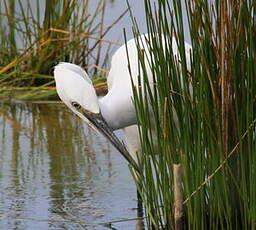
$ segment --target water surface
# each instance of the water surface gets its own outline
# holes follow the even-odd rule
[[[89,128],[79,118],[74,115],[62,104],[9,103],[1,102],[0,108],[0,229],[110,229],[99,224],[99,223],[136,217],[136,190],[125,161],[106,139]],[[135,229],[135,221],[113,224],[114,229]]]

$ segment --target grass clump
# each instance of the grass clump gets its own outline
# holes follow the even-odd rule
[[[28,95],[22,95],[25,97],[35,96],[33,87],[43,88],[47,90],[49,86],[53,86],[54,80],[52,76],[53,66],[59,62],[63,61],[75,63],[83,67],[93,75],[100,76],[104,75],[104,72],[98,70],[93,63],[100,63],[104,67],[107,57],[102,57],[100,46],[102,42],[106,43],[110,46],[113,42],[104,40],[104,35],[124,16],[125,12],[110,25],[103,29],[105,10],[106,6],[105,1],[75,0],[77,1],[61,0],[49,0],[41,1],[37,0],[32,2],[28,0],[23,1],[7,0],[2,0],[0,4],[0,85],[3,95],[8,94],[4,89],[10,91],[11,87],[26,87],[30,91]],[[38,93],[43,97],[45,94]]]
[[[186,229],[254,229],[256,220],[256,181],[255,177],[256,153],[255,135],[256,109],[255,97],[256,93],[256,85],[254,80],[256,71],[255,20],[255,2],[250,0],[228,1],[217,1],[211,2],[202,0],[196,1],[165,1],[159,0],[153,6],[149,0],[145,0],[146,17],[149,36],[147,44],[150,53],[146,54],[138,41],[138,51],[140,71],[138,86],[134,88],[134,102],[136,107],[142,150],[140,157],[140,162],[143,172],[138,184],[148,218],[148,226],[152,229],[174,229],[174,214],[173,177],[172,170],[173,164],[181,163],[183,171],[183,177],[184,215],[183,224]],[[186,54],[184,45],[185,37],[190,41],[192,47],[190,54]],[[173,38],[177,41],[179,56],[174,55],[172,48]],[[147,68],[149,64],[153,77],[153,84],[149,83]],[[139,31],[134,20],[134,34],[138,35]],[[185,24],[188,28],[188,34],[185,34]],[[150,120],[148,114],[152,114]]]

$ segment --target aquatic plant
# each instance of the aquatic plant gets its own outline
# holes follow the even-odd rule
[[[54,81],[52,75],[53,66],[60,61],[66,61],[75,63],[81,65],[93,75],[98,76],[104,76],[104,72],[98,70],[97,64],[101,65],[102,68],[106,67],[107,56],[104,57],[101,51],[101,43],[107,43],[109,46],[115,43],[110,41],[104,40],[104,35],[124,16],[127,11],[123,12],[111,25],[107,25],[103,28],[105,17],[106,6],[105,1],[78,0],[74,1],[64,0],[49,0],[41,1],[37,0],[32,2],[28,0],[23,1],[7,0],[0,1],[0,84],[2,96],[9,95],[14,89],[13,87],[27,87],[29,94],[18,96],[24,98],[39,96],[41,97],[55,95],[55,89],[48,86],[53,86]]]
[[[157,4],[153,4],[148,0],[144,0],[147,24],[149,34],[148,45],[151,57],[147,57],[138,41],[139,64],[140,68],[139,83],[140,87],[134,87],[134,101],[136,108],[142,146],[142,151],[140,155],[140,163],[143,170],[143,174],[137,183],[143,200],[148,222],[149,229],[179,229],[175,226],[174,187],[173,164],[180,164],[183,172],[182,178],[183,212],[181,219],[182,225],[187,229],[254,229],[256,221],[256,166],[256,153],[255,130],[256,116],[255,105],[256,85],[254,80],[256,71],[255,20],[255,2],[250,0],[228,1],[207,1],[203,0],[193,1],[167,1],[157,0]],[[191,44],[191,69],[186,60],[184,42],[186,38]],[[154,84],[148,83],[146,67],[148,60],[153,74]],[[172,49],[172,37],[176,38],[180,57],[174,56]],[[136,24],[136,20],[132,16],[134,23],[134,32],[135,36],[139,34],[139,29]],[[152,119],[147,119],[150,111],[153,115]],[[152,127],[155,132],[151,134]]]

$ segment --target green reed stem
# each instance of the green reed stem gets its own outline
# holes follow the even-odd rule
[[[254,1],[241,0],[235,3],[228,1],[166,1],[158,0],[155,5],[148,0],[144,0],[147,26],[149,35],[147,44],[148,52],[143,52],[144,48],[138,40],[139,82],[134,82],[134,103],[136,108],[142,149],[140,156],[141,166],[144,172],[140,183],[142,196],[148,217],[148,224],[151,229],[174,229],[173,210],[173,184],[172,165],[178,163],[182,164],[183,172],[183,196],[189,198],[184,201],[185,217],[185,229],[254,229],[256,217],[255,164],[255,104],[256,86],[254,82],[256,49],[254,40],[255,32]],[[173,39],[176,39],[179,56],[172,51]],[[192,50],[186,53],[185,40],[191,42]],[[139,30],[134,19],[134,32],[135,36],[139,35]]]

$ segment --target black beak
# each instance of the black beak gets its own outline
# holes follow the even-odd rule
[[[128,151],[125,146],[117,137],[113,132],[104,119],[101,114],[102,113],[92,113],[88,111],[87,111],[82,108],[82,113],[100,133],[102,133],[113,145],[121,154],[131,165],[139,174],[140,172],[140,168],[139,168],[137,163],[136,162],[132,157]]]

